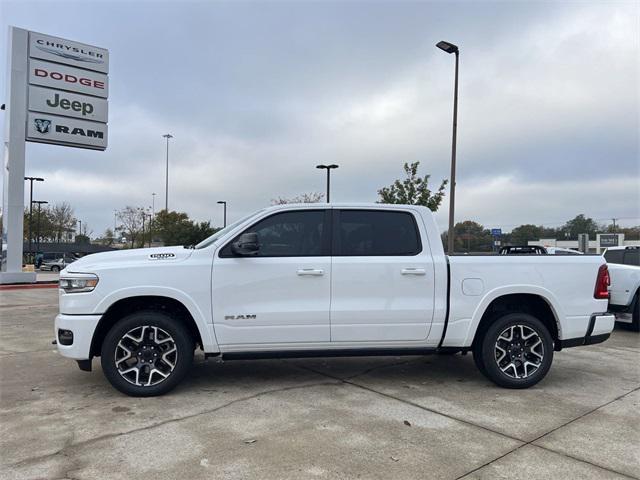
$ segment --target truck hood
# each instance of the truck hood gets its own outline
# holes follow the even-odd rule
[[[189,258],[195,250],[181,246],[172,246],[170,247],[164,247],[131,249],[108,252],[97,253],[88,255],[70,264],[64,269],[62,273],[93,273],[94,271],[106,268],[118,268],[155,263],[169,264],[183,261]]]

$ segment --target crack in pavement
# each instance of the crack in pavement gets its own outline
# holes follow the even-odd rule
[[[343,378],[317,370],[311,367],[301,365],[282,359],[283,363],[334,380],[333,382],[320,382],[303,385],[297,385],[267,390],[251,395],[235,399],[217,407],[182,417],[173,418],[153,424],[123,432],[109,434],[96,437],[77,443],[68,442],[60,449],[51,453],[25,459],[5,466],[12,468],[28,466],[59,455],[69,457],[69,453],[80,448],[102,441],[130,434],[149,430],[169,424],[216,412],[230,406],[266,395],[293,390],[343,383],[429,412],[438,415],[484,430],[521,443],[520,445],[456,478],[460,480],[498,461],[528,445],[604,470],[628,478],[636,478],[607,467],[543,446],[533,443],[611,404],[640,389],[639,386],[597,407],[593,408],[529,441],[510,435],[453,415],[441,412],[405,399],[392,395],[358,383],[352,380],[377,370],[410,363],[415,361],[415,359],[375,366],[356,374]],[[66,469],[68,474],[74,471]]]
[[[533,443],[548,435],[609,405],[640,389],[639,386],[615,398],[576,417],[529,441],[524,440],[514,436],[497,431],[485,426],[474,423],[474,422],[432,409],[408,400],[383,392],[379,391],[367,386],[359,384],[350,380],[351,376],[344,379],[317,370],[310,367],[299,366],[299,368],[310,371],[358,388],[413,406],[421,409],[474,427],[479,428],[515,441],[522,442],[522,444],[508,452],[454,479],[459,480],[497,461],[527,445],[531,445],[565,457],[573,459],[627,478],[635,479],[636,478],[615,470],[609,467],[604,466],[561,452],[556,451],[550,448],[537,445],[533,445]]]
[[[266,395],[288,391],[309,388],[326,385],[336,385],[336,382],[329,382],[324,381],[310,384],[289,386],[264,391],[251,395],[235,399],[214,408],[192,414],[182,417],[173,418],[153,424],[123,432],[107,434],[96,437],[83,441],[66,445],[54,452],[47,454],[29,458],[9,464],[3,464],[3,468],[17,468],[31,465],[50,458],[60,455],[67,456],[68,451],[70,451],[105,440],[149,430],[166,425],[194,418],[198,416],[214,413],[230,406]]]
[[[58,307],[57,306],[53,306],[49,303],[45,304],[16,304],[0,305],[0,310],[7,309],[21,309],[42,308],[48,308],[55,311]]]
[[[35,350],[16,352],[4,353],[0,354],[0,358],[4,358],[9,357],[21,355],[36,353],[47,352],[57,353],[57,351],[53,345],[52,348]]]

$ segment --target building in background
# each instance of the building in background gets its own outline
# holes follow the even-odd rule
[[[589,240],[588,245],[588,250],[584,253],[602,254],[606,248],[617,246],[640,246],[640,240],[625,240],[625,234],[621,233],[604,233],[597,234],[595,240]],[[576,250],[580,250],[578,240],[560,240],[553,238],[545,238],[528,242],[528,245],[533,246],[568,248]]]

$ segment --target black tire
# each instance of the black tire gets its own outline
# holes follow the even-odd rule
[[[481,372],[483,376],[488,377],[488,374],[482,358],[482,343],[479,339],[475,344],[473,348],[473,359],[477,369]]]
[[[116,389],[130,396],[143,397],[162,395],[173,389],[186,375],[192,366],[195,346],[194,340],[188,329],[180,320],[163,311],[150,310],[136,312],[125,317],[116,323],[109,331],[103,340],[101,352],[101,364],[105,376]],[[117,356],[120,360],[120,367],[116,364]],[[169,352],[174,348],[176,352]],[[147,385],[143,380],[148,380]]]
[[[499,386],[514,389],[527,388],[536,384],[545,377],[551,366],[554,352],[552,336],[546,326],[538,319],[531,315],[523,313],[511,313],[498,318],[488,327],[477,341],[474,351],[474,358],[479,369],[486,377]],[[511,342],[505,339],[510,336]]]
[[[54,272],[58,272],[60,271],[60,267],[59,267],[55,265],[51,267],[51,271]]]
[[[636,332],[640,332],[640,292],[636,293],[635,304],[632,314],[632,321],[630,325],[631,330]]]

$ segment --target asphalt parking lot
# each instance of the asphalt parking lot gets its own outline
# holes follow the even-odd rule
[[[377,478],[383,479],[532,478],[639,478],[640,469],[640,335],[617,330],[609,341],[600,345],[566,350],[557,354],[551,372],[537,387],[520,391],[501,389],[490,383],[476,371],[471,356],[445,356],[243,361],[220,363],[199,357],[190,377],[167,396],[148,399],[129,398],[115,391],[105,380],[95,359],[93,373],[81,372],[73,362],[58,355],[51,344],[57,301],[57,289],[0,291],[0,396],[1,400],[0,479],[161,479],[204,478],[228,479]]]

